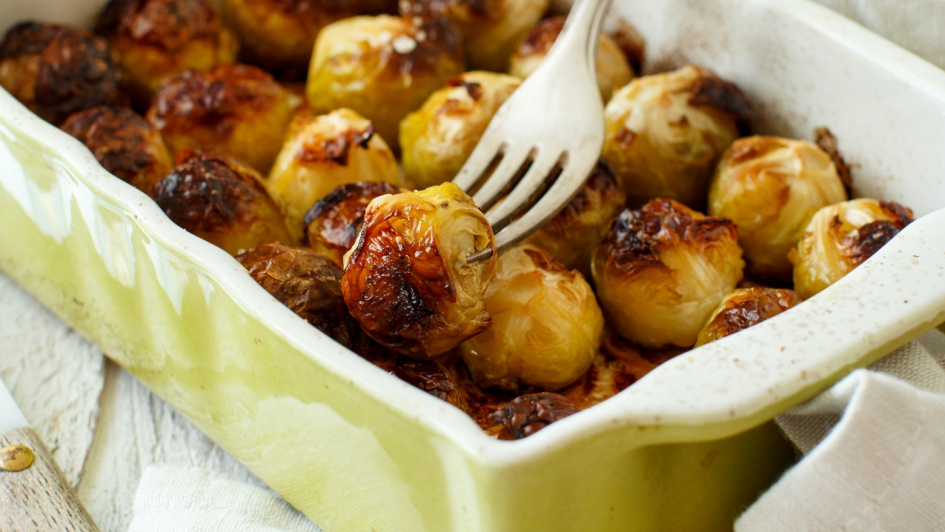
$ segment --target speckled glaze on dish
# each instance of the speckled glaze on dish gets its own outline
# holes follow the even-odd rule
[[[650,69],[663,69],[694,61],[736,81],[760,105],[762,131],[804,138],[820,124],[833,129],[848,160],[857,164],[857,194],[899,201],[924,216],[844,280],[808,302],[758,326],[673,359],[614,398],[516,443],[491,440],[461,411],[384,373],[314,330],[259,288],[229,255],[174,226],[146,196],[105,172],[82,145],[30,113],[2,90],[0,98],[0,267],[188,418],[327,531],[493,531],[730,530],[733,518],[788,466],[793,455],[769,421],[774,415],[815,395],[852,369],[869,363],[945,319],[945,211],[934,212],[945,204],[945,73],[831,13],[802,0],[616,0],[612,22],[622,16],[633,22],[647,40]],[[87,24],[103,2],[41,0],[0,5],[3,28],[25,17]]]

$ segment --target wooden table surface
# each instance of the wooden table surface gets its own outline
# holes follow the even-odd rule
[[[152,464],[202,468],[222,477],[259,486],[265,485],[231,456],[201,433],[190,423],[123,370],[105,359],[101,351],[65,324],[5,275],[0,273],[0,375],[33,427],[37,430],[103,532],[126,532],[131,519],[134,496],[143,469]]]

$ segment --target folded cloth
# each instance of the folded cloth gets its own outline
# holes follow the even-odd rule
[[[322,532],[319,528],[277,495],[270,491],[234,481],[218,478],[206,471],[192,468],[164,467],[151,466],[145,469],[135,496],[130,532]]]
[[[940,67],[945,68],[945,0],[815,0],[897,43]]]
[[[945,335],[935,329],[865,370],[857,370],[826,392],[778,417],[778,423],[806,457],[788,472],[737,520],[735,532],[908,530],[913,531],[945,530],[945,504],[941,501],[945,488],[945,430]]]

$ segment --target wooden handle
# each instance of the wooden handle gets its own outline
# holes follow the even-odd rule
[[[32,465],[20,471],[10,471],[0,470],[0,532],[50,532],[54,531],[99,532],[98,528],[67,481],[50,453],[34,430],[28,426],[0,433],[0,449],[20,444],[31,449],[34,456]]]

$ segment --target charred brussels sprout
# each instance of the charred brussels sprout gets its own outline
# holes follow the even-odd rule
[[[266,73],[254,67],[242,65],[222,65],[206,72],[191,70],[174,77],[159,89],[145,117],[159,130],[172,153],[187,149],[205,148],[220,151],[240,158],[260,172],[268,172],[281,147],[283,136],[291,120],[293,107],[290,95]]]
[[[342,345],[362,355],[369,349],[371,342],[348,312],[341,294],[340,281],[343,272],[335,262],[310,249],[290,247],[275,243],[264,245],[241,254],[236,257],[253,279],[275,298],[306,321]]]
[[[560,16],[544,20],[525,35],[512,56],[509,73],[523,79],[527,78],[538,66],[547,54],[562,30],[566,17]],[[633,78],[633,71],[624,53],[611,37],[601,34],[596,61],[596,70],[598,83],[604,103],[608,102],[615,91],[631,82]]]
[[[447,87],[434,92],[419,110],[408,115],[400,124],[400,140],[405,175],[419,187],[427,187],[440,184],[453,179],[472,152],[495,113],[522,81],[511,76],[486,72],[469,72],[447,81]]]
[[[730,218],[738,226],[739,242],[744,251],[749,275],[764,279],[788,280],[791,276],[792,267],[786,255],[795,247],[811,218],[820,208],[847,200],[844,186],[830,157],[814,144],[773,137],[756,136],[737,140],[724,156],[717,169],[709,194],[709,215]]]
[[[548,251],[559,261],[571,269],[578,269],[586,278],[590,278],[590,269],[591,257],[613,221],[625,207],[626,196],[606,162],[600,161],[582,188],[575,197],[558,215],[532,235],[527,241]]]
[[[232,34],[223,26],[211,0],[112,0],[100,14],[95,31],[106,37],[117,52],[122,70],[127,74],[126,85],[138,104],[144,105],[166,79],[190,69],[207,70],[217,65],[234,62],[239,44]]]
[[[723,300],[712,316],[699,333],[695,347],[707,344],[753,326],[796,306],[801,302],[800,298],[793,290],[752,287],[754,288],[738,289]]]
[[[452,23],[462,35],[466,58],[471,68],[501,72],[508,71],[509,59],[523,35],[537,23],[548,8],[549,0],[401,0],[401,13],[406,17],[421,16],[425,14],[444,17]]]
[[[116,58],[106,40],[83,31],[62,25],[25,22],[13,26],[5,35],[0,47],[0,85],[27,107],[45,120],[58,125],[71,114],[102,105],[124,105],[128,100],[119,88],[120,76]]]
[[[363,226],[354,247],[346,256],[342,290],[349,309],[368,334],[383,345],[413,358],[428,359],[442,354],[486,328],[491,322],[482,299],[495,262],[493,257],[470,265],[466,260],[469,255],[489,247],[495,252],[494,238],[490,225],[474,202],[454,184],[447,183],[427,190],[380,197],[374,200],[365,213]]]
[[[291,241],[285,227],[282,215],[261,184],[262,178],[258,173],[224,154],[199,150],[184,152],[178,155],[178,163],[171,174],[155,185],[152,195],[160,208],[178,225],[189,232],[235,255],[266,243]]]
[[[173,166],[169,153],[158,131],[149,123],[136,113],[127,108],[105,107],[97,107],[70,116],[62,125],[62,129],[85,144],[104,168],[116,176],[148,194],[152,193],[155,183],[165,178]]]
[[[746,128],[751,108],[744,95],[738,88],[703,69],[690,66],[674,72],[638,78],[614,94],[605,109],[606,134],[603,156],[613,169],[627,193],[630,206],[635,207],[657,197],[677,200],[693,208],[702,208],[715,167],[724,152]]]
[[[303,230],[303,218],[313,204],[341,185],[369,181],[397,184],[401,176],[394,156],[382,138],[376,134],[370,122],[349,109],[340,109],[323,116],[300,116],[293,120],[286,139],[266,182],[267,190],[285,212],[290,231],[296,237],[301,238]]]
[[[392,143],[397,143],[399,122],[410,112],[418,108],[430,94],[444,85],[446,80],[462,73],[463,63],[458,35],[445,21],[435,20],[427,22],[418,17],[416,21],[383,15],[375,17],[356,17],[331,24],[319,33],[311,60],[306,90],[307,101],[315,113],[326,113],[341,107],[350,108],[371,120],[383,138]]]
[[[626,210],[618,218],[599,246],[593,258],[592,273],[601,303],[616,331],[629,340],[645,347],[677,346],[688,347],[694,344],[700,329],[708,320],[713,311],[741,280],[744,264],[735,225],[727,219],[706,217],[672,200],[653,200],[638,210]]]
[[[808,225],[796,249],[791,251],[789,257],[794,266],[793,277],[796,291],[804,300],[812,297],[840,279],[874,254],[913,220],[913,215],[911,210],[895,203],[878,201],[873,199],[857,199],[822,208],[816,213]]]
[[[461,345],[463,358],[477,384],[485,388],[494,386],[511,391],[533,388],[549,391],[556,391],[574,382],[588,369],[601,344],[604,320],[593,291],[579,272],[569,270],[542,249],[525,244],[506,251],[498,258],[495,271],[485,295],[485,307],[492,319],[491,327]]]
[[[528,394],[517,397],[491,415],[492,419],[504,425],[515,438],[519,439],[529,436],[553,423],[578,412],[574,404],[567,398],[559,394],[543,392],[545,393]]]
[[[305,216],[304,220],[307,241],[310,247],[334,260],[339,264],[343,264],[343,257],[352,247],[364,221],[364,214],[371,201],[380,196],[403,192],[398,187],[384,182],[360,182],[340,186],[314,204]]]

